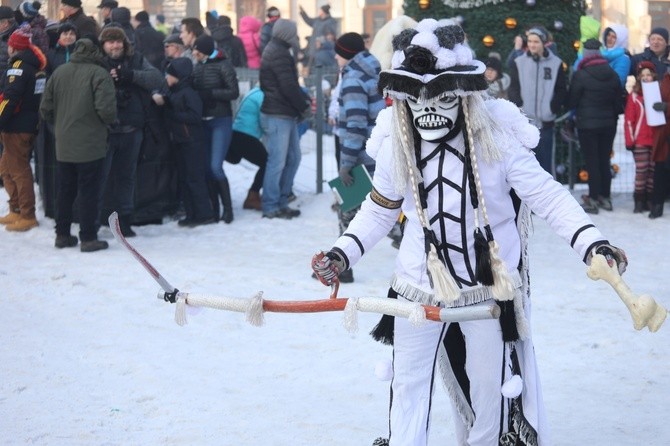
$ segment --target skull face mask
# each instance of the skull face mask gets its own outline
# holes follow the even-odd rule
[[[421,101],[417,102],[410,98],[407,101],[413,117],[413,124],[419,133],[422,139],[431,142],[437,141],[447,136],[454,127],[458,117],[460,109],[460,97],[450,95],[439,99],[431,99],[427,101]]]

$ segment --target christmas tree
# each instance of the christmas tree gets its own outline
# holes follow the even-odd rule
[[[491,51],[500,54],[504,62],[513,45],[514,37],[522,34],[532,26],[541,25],[549,31],[557,47],[559,57],[570,66],[578,54],[573,43],[580,39],[579,24],[579,17],[585,14],[585,2],[581,0],[412,0],[406,0],[404,6],[405,14],[419,20],[426,18],[442,19],[458,17],[468,37],[468,42],[480,60],[486,59]]]

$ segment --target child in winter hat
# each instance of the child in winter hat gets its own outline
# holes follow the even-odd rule
[[[335,49],[336,54],[345,59],[348,60],[352,59],[355,55],[365,50],[365,42],[360,34],[354,32],[350,32],[344,34],[337,39]]]
[[[38,1],[23,1],[17,9],[26,20],[30,20],[35,17],[39,14],[39,10],[41,7],[41,3]]]

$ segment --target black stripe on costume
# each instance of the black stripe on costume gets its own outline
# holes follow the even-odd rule
[[[609,244],[609,240],[601,240],[593,243],[588,247],[584,256],[583,261],[585,264],[590,252],[596,247],[603,244]]]
[[[363,245],[359,239],[358,238],[358,237],[350,233],[345,233],[341,236],[345,236],[350,238],[355,241],[359,248],[361,252],[361,254],[362,256],[365,252]]]
[[[350,262],[344,251],[337,247],[333,247],[332,250],[334,252],[341,256],[344,261],[347,268],[347,270],[350,266]]]
[[[391,200],[387,198],[382,195],[373,187],[372,191],[370,193],[370,198],[373,202],[382,207],[388,209],[397,209],[401,207],[403,199],[397,200]]]
[[[570,244],[571,248],[573,247],[576,242],[579,235],[587,229],[591,228],[595,228],[595,224],[588,224],[578,229],[573,236],[571,241]]]

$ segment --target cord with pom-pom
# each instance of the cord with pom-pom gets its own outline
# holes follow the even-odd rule
[[[186,298],[187,294],[179,292],[176,297],[175,308],[175,321],[178,325],[183,326],[187,324],[186,309]]]

